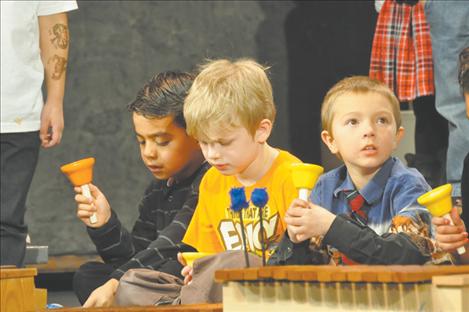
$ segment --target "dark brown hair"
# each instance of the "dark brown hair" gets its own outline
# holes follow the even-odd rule
[[[186,128],[186,125],[183,114],[183,109],[184,101],[195,77],[191,74],[186,72],[178,72],[168,71],[158,74],[149,80],[138,93],[135,100],[128,104],[129,111],[137,113],[149,118],[160,118],[172,115],[176,123],[183,128]]]

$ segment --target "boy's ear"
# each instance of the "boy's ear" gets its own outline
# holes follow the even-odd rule
[[[331,134],[326,130],[323,130],[321,133],[321,138],[322,140],[326,145],[329,149],[332,154],[336,154],[339,152],[337,147],[336,146],[335,141]]]
[[[271,133],[272,129],[272,123],[273,122],[268,119],[265,119],[261,120],[257,129],[255,133],[254,138],[255,142],[260,143],[265,143],[269,137]]]
[[[405,130],[402,126],[398,128],[396,134],[396,140],[395,138],[394,143],[393,150],[395,150],[398,146],[402,138],[403,138],[405,134]]]

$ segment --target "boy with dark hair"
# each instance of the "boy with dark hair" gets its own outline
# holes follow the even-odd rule
[[[139,92],[136,99],[127,106],[132,113],[136,137],[140,147],[141,158],[155,178],[147,188],[139,206],[139,216],[130,234],[122,226],[103,193],[96,186],[89,184],[93,199],[88,199],[81,194],[81,188],[76,187],[77,216],[87,225],[87,231],[104,263],[90,262],[81,266],[74,276],[74,289],[83,307],[108,306],[112,304],[119,280],[126,271],[133,268],[149,268],[179,276],[182,266],[175,260],[177,252],[192,249],[181,242],[197,203],[201,178],[209,167],[205,161],[197,141],[186,134],[183,112],[183,103],[194,78],[190,73],[164,72],[153,77]],[[94,212],[99,222],[91,224],[88,219]]]

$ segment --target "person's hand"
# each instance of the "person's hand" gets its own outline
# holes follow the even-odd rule
[[[42,148],[49,148],[59,144],[61,140],[64,127],[63,107],[61,103],[56,103],[48,99],[41,111],[40,137],[41,143]]]
[[[117,290],[119,283],[118,279],[111,279],[104,284],[93,291],[88,298],[84,304],[82,308],[97,307],[108,307],[112,305],[114,300],[115,294]]]
[[[181,270],[181,274],[184,278],[184,285],[187,285],[191,283],[193,274],[193,270],[192,266],[187,265],[187,264],[181,253],[178,253],[177,256],[178,261],[183,265],[183,269]]]
[[[111,208],[106,198],[102,192],[94,185],[90,183],[89,186],[92,197],[91,199],[86,197],[82,195],[82,191],[81,187],[75,187],[74,190],[77,194],[75,196],[75,200],[77,204],[77,214],[78,218],[88,226],[94,228],[98,228],[102,226],[108,222],[111,216]],[[91,223],[89,218],[96,212],[97,219],[97,223]]]
[[[450,220],[442,217],[433,217],[432,222],[435,226],[436,230],[436,234],[435,236],[438,247],[442,250],[448,252],[455,252],[457,248],[463,246],[469,242],[468,237],[468,233],[464,223],[461,219],[458,213],[456,208],[453,208],[451,212],[451,217],[453,221],[454,225],[450,225]]]
[[[326,234],[330,227],[336,216],[322,207],[313,204],[299,199],[295,199],[290,206],[285,215],[285,221],[287,225],[287,229],[290,239],[294,243],[298,243],[310,238]]]

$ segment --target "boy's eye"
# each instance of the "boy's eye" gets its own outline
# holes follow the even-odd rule
[[[356,119],[350,119],[346,121],[346,125],[354,125],[358,124],[358,120]]]
[[[389,120],[388,119],[387,117],[379,117],[377,121],[379,125],[380,124],[387,124]]]
[[[219,141],[219,144],[223,146],[226,146],[231,144],[232,142],[232,140],[228,141]]]
[[[157,142],[155,143],[159,146],[166,146],[171,142],[169,141],[163,141],[161,142]]]

